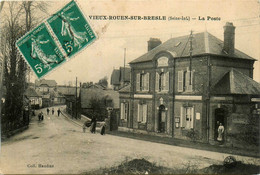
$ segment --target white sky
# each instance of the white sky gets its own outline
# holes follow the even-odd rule
[[[196,0],[186,0],[182,1],[176,0],[167,1],[163,0],[83,0],[76,0],[86,16],[91,15],[153,15],[178,16],[188,16],[192,17],[205,16],[220,17],[221,21],[165,21],[127,21],[89,20],[99,38],[94,43],[75,56],[72,60],[61,66],[54,71],[45,76],[45,79],[55,79],[60,84],[70,81],[75,81],[76,75],[79,81],[84,82],[91,81],[96,82],[105,76],[110,77],[114,67],[123,66],[124,48],[127,48],[126,57],[126,62],[129,62],[147,52],[147,42],[150,37],[160,38],[163,43],[172,37],[180,36],[189,34],[191,29],[195,32],[203,32],[207,28],[208,32],[223,40],[223,27],[227,21],[232,22],[236,26],[235,35],[235,47],[252,57],[258,60],[260,59],[260,4],[259,0]],[[50,4],[49,13],[54,13],[70,1],[57,1]],[[260,83],[260,64],[257,60],[254,65],[254,79]]]

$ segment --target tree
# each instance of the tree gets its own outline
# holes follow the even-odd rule
[[[0,51],[1,55],[4,59],[4,84],[6,87],[6,98],[4,108],[5,114],[2,122],[8,123],[10,129],[14,129],[19,122],[23,114],[23,110],[24,94],[26,86],[26,74],[27,66],[25,62],[17,50],[15,44],[18,39],[33,27],[37,24],[36,19],[33,23],[33,9],[40,8],[36,5],[40,2],[25,1],[27,2],[6,2],[5,7],[5,11],[1,15],[2,22],[1,27],[1,34]]]
[[[85,82],[82,84],[82,88],[89,88],[92,84],[93,86],[93,82]]]
[[[108,78],[106,75],[105,77],[99,80],[98,84],[106,88],[107,88],[108,84]]]

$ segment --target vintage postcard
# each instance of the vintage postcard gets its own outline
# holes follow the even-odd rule
[[[259,132],[260,124],[260,11],[260,0],[237,1],[227,0],[105,0],[67,0],[53,1],[0,1],[0,105],[1,123],[0,174],[260,174]]]

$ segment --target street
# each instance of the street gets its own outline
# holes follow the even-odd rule
[[[82,128],[70,121],[61,114],[58,118],[57,111],[58,107],[55,107],[55,115],[50,114],[48,116],[45,108],[41,110],[44,115],[44,121],[38,121],[37,115],[32,118],[29,129],[12,137],[8,140],[2,143],[1,154],[1,172],[5,174],[32,174],[45,174],[80,173],[101,168],[114,166],[119,164],[126,159],[143,158],[162,166],[173,168],[177,168],[184,167],[188,165],[193,165],[199,168],[203,168],[213,164],[222,164],[223,160],[228,154],[219,153],[175,146],[119,137],[107,134],[103,136],[99,133],[91,134],[88,129],[84,134]],[[234,156],[239,161],[260,165],[260,159],[241,156]]]

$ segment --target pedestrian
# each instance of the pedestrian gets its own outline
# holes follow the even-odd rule
[[[52,115],[54,115],[54,108],[52,108]]]
[[[58,115],[59,116],[61,112],[60,107],[57,111]]]
[[[86,131],[86,127],[85,122],[82,127],[83,129],[84,134]]]
[[[40,122],[41,118],[41,111],[38,115],[38,119]]]
[[[105,129],[106,123],[104,122],[101,127],[101,132],[100,133],[101,135],[105,135]]]
[[[90,129],[91,133],[95,133],[96,129],[96,118],[94,115],[91,121],[92,124],[91,125]]]
[[[44,118],[43,112],[41,112],[41,120],[45,119]]]
[[[49,115],[49,111],[50,111],[48,107],[47,109],[47,115]]]
[[[224,127],[221,122],[218,128],[218,136],[217,140],[220,142],[224,142],[223,141]]]

